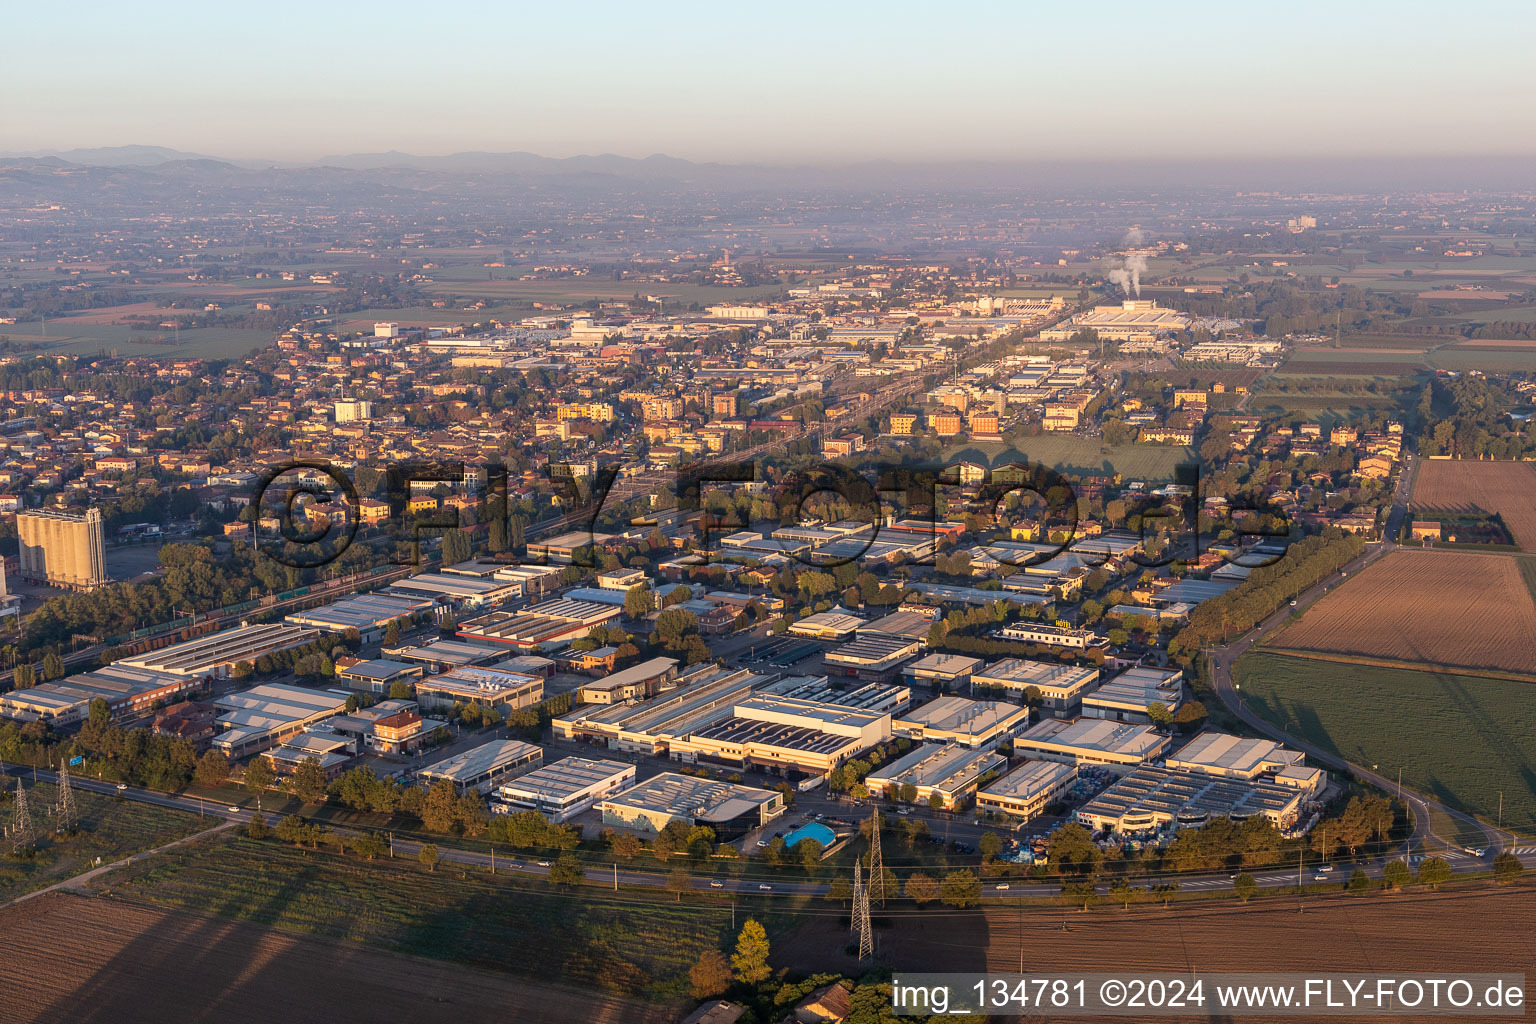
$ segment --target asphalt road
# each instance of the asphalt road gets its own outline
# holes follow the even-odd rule
[[[1414,790],[1378,773],[1373,767],[1356,764],[1288,732],[1247,708],[1232,677],[1232,666],[1242,656],[1288,622],[1292,614],[1304,610],[1346,578],[1398,547],[1395,541],[1407,512],[1419,460],[1411,459],[1400,475],[1381,540],[1368,546],[1365,553],[1345,567],[1343,576],[1331,576],[1295,596],[1292,607],[1282,607],[1239,639],[1207,653],[1213,690],[1224,705],[1253,730],[1305,753],[1317,763],[1337,771],[1345,771],[1387,793],[1400,795],[1414,815],[1414,830],[1408,844],[1411,850],[1438,848],[1460,853],[1460,846],[1434,832],[1434,812],[1479,829],[1485,837],[1484,847],[1492,852],[1515,847],[1515,836]]]
[[[248,821],[258,813],[253,807],[215,803],[192,796],[169,794],[85,778],[72,778],[71,784],[81,789],[132,801],[205,814],[213,828],[220,820],[233,824]],[[771,873],[765,867],[746,877],[690,875],[689,885],[692,890],[764,897],[815,896],[826,893],[828,884]],[[1357,866],[1371,878],[1380,878],[1387,862],[1400,858],[1389,851],[1385,855],[1337,864],[1333,869],[1321,872],[1317,865],[1301,865],[1297,871],[1278,867],[1252,872],[1260,888],[1281,888],[1343,882]],[[485,851],[438,846],[441,862],[490,870],[494,858],[494,869],[532,877],[546,877],[553,857],[540,854],[492,854],[488,843]],[[587,867],[585,881],[595,886],[623,885],[665,889],[669,880],[666,875],[610,865]],[[1225,872],[1175,875],[1138,876],[1131,880],[1139,886],[1175,883],[1181,893],[1230,890],[1234,876]],[[1060,895],[1060,885],[1017,880],[984,882],[982,899],[989,902],[1022,897],[1047,898]],[[1457,850],[1444,854],[1455,872],[1484,871],[1490,867],[1492,849],[1487,857],[1477,858]],[[391,837],[392,855],[415,860],[422,846],[422,840]],[[1516,851],[1528,868],[1536,868],[1536,845]],[[30,767],[3,765],[4,774],[31,777],[35,771]],[[39,781],[57,782],[55,773],[39,769],[34,774]],[[279,816],[270,812],[261,814],[270,826],[275,826]],[[350,829],[335,829],[344,834],[356,834]]]

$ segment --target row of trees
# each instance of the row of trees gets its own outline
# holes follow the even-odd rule
[[[1191,614],[1188,624],[1169,642],[1169,655],[1188,661],[1204,648],[1223,642],[1227,636],[1243,633],[1283,607],[1298,594],[1339,571],[1363,552],[1365,541],[1362,536],[1331,531],[1322,535],[1304,538],[1291,544],[1284,557],[1271,565],[1255,568],[1243,582],[1220,596],[1200,603]]]

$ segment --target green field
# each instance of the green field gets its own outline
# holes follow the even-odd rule
[[[1428,363],[1438,369],[1451,370],[1477,370],[1485,372],[1528,373],[1536,372],[1536,350],[1494,349],[1479,349],[1471,347],[1454,346],[1438,350],[1428,355]]]
[[[98,856],[105,863],[191,835],[216,824],[215,820],[142,803],[122,801],[77,789],[74,796],[82,830],[73,837],[52,836],[50,814],[56,800],[57,788],[48,782],[26,783],[30,812],[39,841],[35,854],[25,858],[12,856],[10,843],[0,844],[6,855],[0,856],[0,902],[52,884],[90,869]],[[9,828],[14,816],[14,779],[5,777],[5,801],[0,806],[0,816]]]
[[[702,306],[718,303],[735,303],[781,295],[786,286],[777,284],[748,287],[718,287],[679,283],[660,283],[630,280],[620,281],[596,277],[577,277],[549,280],[520,281],[515,279],[517,272],[510,268],[461,267],[432,270],[433,282],[422,287],[428,294],[480,298],[490,301],[582,304],[600,300],[631,300],[636,293],[662,296],[671,304],[697,303]],[[453,312],[439,309],[439,315]]]
[[[706,949],[725,944],[732,920],[728,904],[673,903],[626,890],[616,893],[584,887],[567,893],[535,881],[442,863],[431,874],[412,860],[365,861],[324,851],[308,852],[283,843],[222,836],[181,847],[111,874],[98,887],[127,898],[217,915],[297,933],[372,944],[393,950],[533,977],[552,978],[665,1001],[686,994],[688,969]]]
[[[944,452],[945,459],[969,459],[991,466],[1003,465],[1013,461],[1026,461],[1050,466],[1064,472],[1092,475],[1121,475],[1127,480],[1171,480],[1174,476],[1174,467],[1182,462],[1194,462],[1198,456],[1192,447],[1149,444],[1108,445],[1098,439],[1064,434],[1045,434],[1021,439],[1016,446],[998,442],[974,442]]]
[[[272,343],[275,335],[271,331],[234,328],[198,328],[181,330],[178,335],[170,330],[149,330],[124,325],[72,323],[68,318],[50,320],[45,336],[39,323],[31,322],[0,327],[0,338],[10,338],[13,342],[41,345],[46,351],[81,356],[91,356],[103,351],[168,359],[181,358],[234,358]],[[166,344],[154,343],[165,338]]]
[[[1376,765],[1383,776],[1394,777],[1400,767],[1404,783],[1490,821],[1495,819],[1502,791],[1504,826],[1526,830],[1536,827],[1536,685],[1464,675],[1366,666],[1257,651],[1240,658],[1233,674],[1247,705],[1271,721],[1361,765]]]

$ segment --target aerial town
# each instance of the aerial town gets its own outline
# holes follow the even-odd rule
[[[1145,176],[1112,186],[1062,167],[1010,184],[972,163],[823,167],[467,151],[436,159],[395,151],[303,161],[223,159],[150,146],[17,148],[0,159],[0,918],[15,938],[0,962],[0,1020],[379,1019],[841,1024],[1119,1014],[1106,992],[1050,1001],[1027,980],[1281,972],[1453,972],[1482,980],[1480,1017],[1517,1019],[1536,857],[1536,433],[1536,192],[1499,178],[1324,186],[1282,169],[1251,169],[1254,185]],[[1197,985],[1204,1002],[1148,1004],[1176,1020],[1230,1020],[1246,1011]]]

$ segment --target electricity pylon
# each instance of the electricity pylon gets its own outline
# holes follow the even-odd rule
[[[61,766],[58,776],[58,788],[56,805],[54,811],[54,823],[55,831],[60,833],[67,832],[75,826],[77,819],[75,804],[67,766]]]
[[[887,895],[885,891],[883,862],[880,838],[880,817],[878,809],[872,811],[870,849],[870,874],[867,889],[872,898],[876,900],[883,906]]]
[[[27,802],[27,795],[20,779],[18,778],[15,805],[15,814],[13,824],[7,831],[7,835],[13,843],[15,849],[18,853],[31,848],[35,845],[36,837]]]

